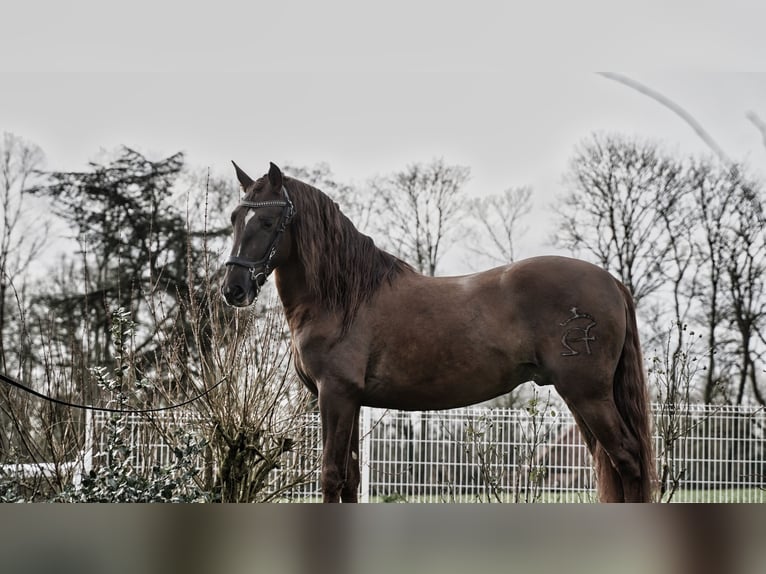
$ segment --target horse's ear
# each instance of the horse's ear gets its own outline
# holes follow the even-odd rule
[[[279,167],[272,162],[270,162],[270,168],[268,174],[269,179],[270,183],[273,188],[281,189],[283,185],[283,175]]]
[[[246,189],[255,182],[232,160],[232,165],[233,163],[236,173],[237,177],[244,190],[248,190]]]

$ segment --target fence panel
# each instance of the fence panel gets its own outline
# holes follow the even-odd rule
[[[487,409],[476,407],[434,412],[404,412],[363,409],[361,457],[362,467],[361,501],[377,502],[595,502],[595,488],[590,456],[570,413],[534,405],[525,409]],[[664,484],[663,500],[690,502],[766,502],[766,412],[764,408],[698,405],[683,406],[672,411],[655,404],[657,465]],[[270,487],[279,492],[295,476],[309,476],[307,482],[280,493],[281,501],[316,501],[321,499],[318,463],[321,445],[318,414],[310,413],[305,422],[314,451],[309,457],[290,452],[272,477]],[[133,415],[127,421],[134,456],[133,465],[138,469],[166,463],[171,452],[166,439],[152,430],[158,426]],[[94,413],[93,453],[104,452],[104,415]],[[194,421],[181,418],[178,424],[189,424]]]

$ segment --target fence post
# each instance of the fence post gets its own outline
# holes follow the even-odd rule
[[[360,450],[361,489],[360,500],[363,503],[368,503],[370,494],[370,469],[371,447],[372,438],[371,433],[371,409],[367,407],[361,407]]]
[[[88,408],[85,415],[85,434],[83,458],[83,474],[89,474],[93,466],[93,455],[95,427],[94,413]]]

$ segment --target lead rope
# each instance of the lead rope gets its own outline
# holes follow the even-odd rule
[[[73,403],[52,397],[39,392],[3,374],[0,374],[0,380],[9,385],[20,389],[30,394],[50,402],[73,408],[103,412],[119,413],[121,414],[158,412],[178,408],[189,404],[202,398],[211,392],[224,382],[227,378],[225,376],[211,387],[203,392],[183,402],[163,407],[159,407],[146,409],[118,409]]]

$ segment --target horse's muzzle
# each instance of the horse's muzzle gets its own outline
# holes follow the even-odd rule
[[[227,304],[237,307],[246,307],[253,303],[256,299],[267,279],[265,273],[257,273],[252,281],[249,281],[247,287],[237,283],[224,284],[220,290]]]
[[[250,288],[245,288],[237,284],[221,286],[221,292],[227,304],[236,307],[245,307],[250,305],[256,298],[259,290],[254,282]]]

